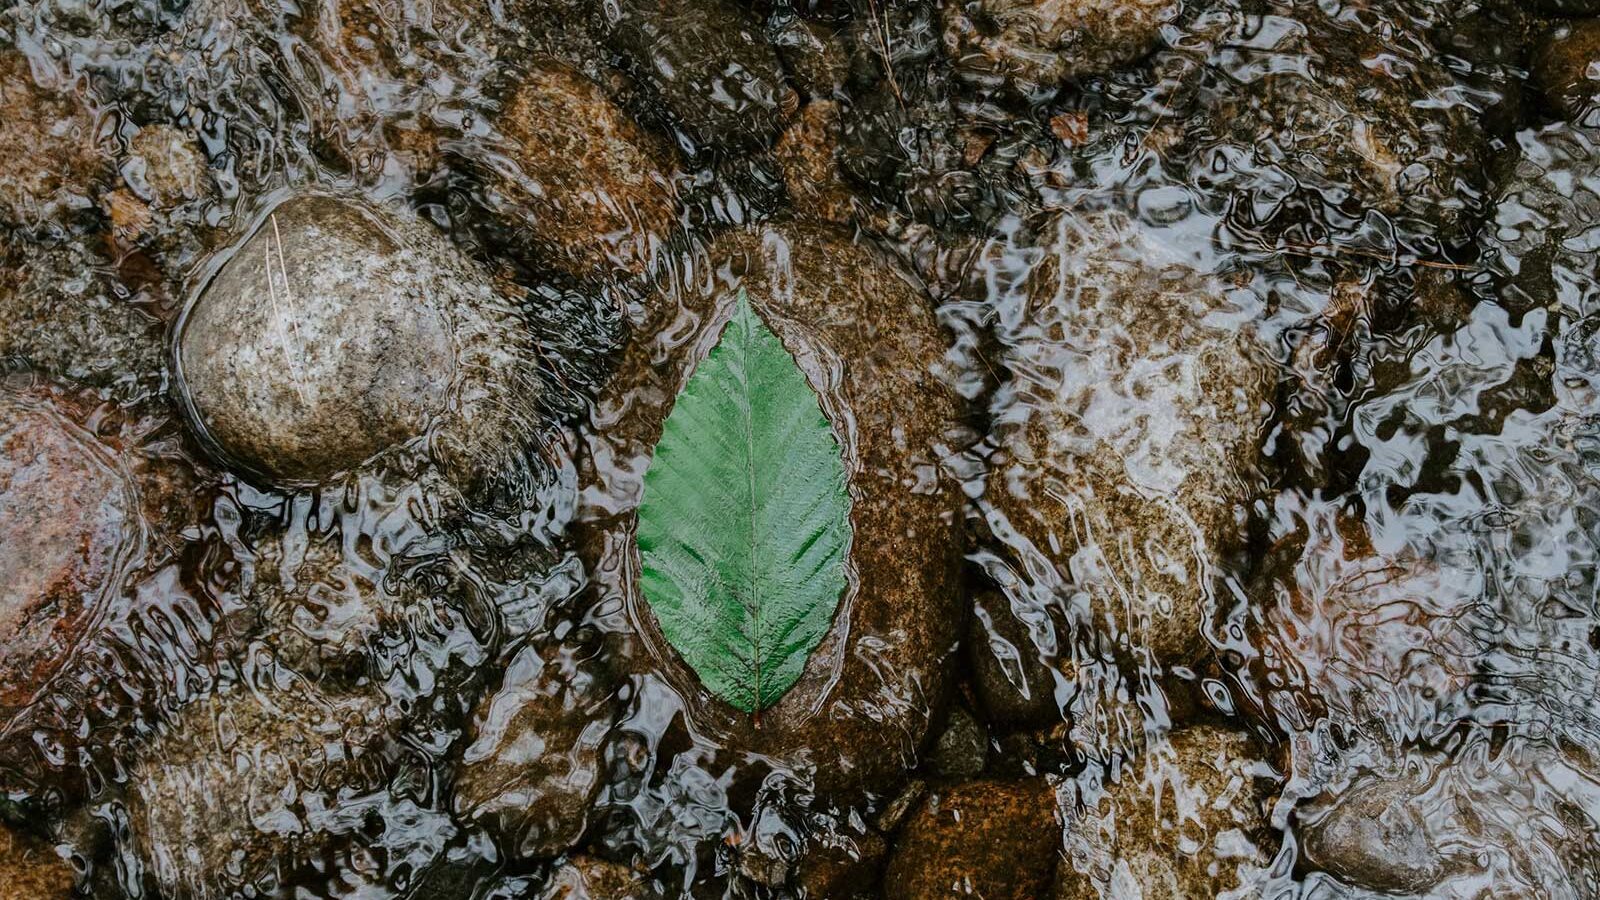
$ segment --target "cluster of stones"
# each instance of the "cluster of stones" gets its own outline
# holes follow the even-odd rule
[[[270,894],[305,877],[353,877],[370,843],[362,813],[382,809],[483,828],[516,866],[556,859],[543,896],[650,897],[662,886],[584,843],[620,748],[612,744],[624,694],[679,697],[686,740],[737,797],[771,788],[778,772],[856,828],[855,837],[785,856],[756,840],[732,853],[738,877],[824,896],[943,897],[953,884],[982,897],[1209,896],[1266,882],[1281,851],[1271,808],[1294,764],[1190,687],[1225,647],[1220,570],[1248,546],[1251,518],[1269,496],[1261,448],[1278,389],[1257,306],[1129,215],[1050,213],[973,248],[951,292],[988,305],[999,381],[977,406],[942,377],[954,342],[920,280],[849,225],[887,228],[859,184],[894,185],[913,219],[987,221],[1011,199],[1002,183],[1046,140],[1041,129],[1007,143],[962,120],[962,104],[909,72],[929,59],[983,97],[1034,100],[1142,61],[1193,77],[1191,152],[1251,159],[1241,190],[1273,208],[1302,191],[1354,190],[1356,207],[1416,225],[1421,250],[1465,241],[1483,185],[1483,127],[1458,107],[1416,104],[1415,90],[1444,91],[1452,75],[1404,38],[1385,44],[1301,4],[1274,4],[1267,43],[1246,36],[1256,19],[1165,0],[1113,3],[938,0],[893,11],[903,48],[859,20],[842,35],[792,20],[771,41],[747,7],[727,0],[608,2],[591,25],[654,118],[639,124],[595,74],[553,55],[518,59],[483,141],[441,141],[381,123],[422,175],[452,164],[476,182],[499,249],[596,299],[622,283],[631,330],[577,443],[577,543],[595,635],[539,630],[492,649],[464,614],[471,578],[430,586],[355,571],[337,542],[295,548],[283,533],[260,537],[249,592],[254,629],[272,644],[265,678],[221,685],[166,711],[128,771],[124,802],[139,878],[174,899]],[[424,464],[466,497],[484,495],[543,446],[555,405],[529,294],[409,209],[365,195],[303,188],[257,199],[257,216],[215,247],[180,315],[148,301],[80,230],[86,216],[120,242],[179,265],[196,251],[162,236],[195,225],[217,186],[195,139],[170,125],[140,127],[107,165],[97,119],[14,50],[0,51],[0,101],[19,140],[1,150],[0,356],[26,372],[0,385],[0,704],[9,716],[46,699],[160,542],[186,527],[173,484],[200,458],[285,496]],[[643,474],[674,398],[716,340],[741,291],[795,357],[841,439],[852,501],[851,583],[837,619],[791,692],[754,719],[705,693],[659,633],[639,589],[633,530]],[[1292,676],[1331,721],[1421,739],[1447,720],[1473,676],[1472,586],[1415,551],[1379,552],[1356,522],[1280,545],[1291,571],[1261,573],[1268,640],[1295,653]],[[1596,21],[1551,21],[1531,65],[1554,125],[1517,135],[1521,162],[1488,195],[1499,213],[1477,239],[1507,307],[1592,313],[1563,286],[1600,276],[1591,259],[1521,217],[1586,227],[1595,164]],[[1380,891],[1438,891],[1491,865],[1440,846],[1430,811],[1540,789],[1516,775],[1535,765],[1578,779],[1577,758],[1518,745],[1485,760],[1441,760],[1423,777],[1390,759],[1329,788],[1300,819],[1305,862],[1351,886]],[[727,147],[772,155],[792,205],[788,213],[689,243],[680,232],[683,154]],[[427,806],[397,787],[419,729],[413,695],[384,680],[376,646],[422,620],[464,637],[426,676],[454,744],[445,802]],[[392,16],[360,4],[302,25],[316,51],[371,72],[401,67]],[[66,897],[75,877],[35,835],[6,835],[3,891]],[[114,398],[143,415],[171,401],[197,452],[166,459],[92,399]],[[1134,695],[1142,677],[1169,691],[1171,728],[1146,730]],[[1216,77],[1265,61],[1265,77],[1223,91]],[[1552,15],[1600,15],[1588,0],[1541,0]],[[1236,223],[1294,239],[1295,215]],[[1510,852],[1500,871],[1566,871]],[[975,592],[963,564],[971,556],[995,582]],[[1516,828],[1493,821],[1479,831],[1508,844]],[[1311,71],[1269,65],[1277,57],[1315,60]],[[1078,125],[1065,119],[1050,132],[1075,144]],[[983,471],[975,500],[958,472]],[[385,95],[354,76],[350,95]],[[322,111],[359,132],[358,114]],[[1194,39],[1162,49],[1180,26]]]

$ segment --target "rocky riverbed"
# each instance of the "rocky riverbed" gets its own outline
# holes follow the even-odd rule
[[[936,898],[1544,898],[1600,898],[1600,81],[1600,2],[1551,0],[14,0],[0,24],[0,900]]]

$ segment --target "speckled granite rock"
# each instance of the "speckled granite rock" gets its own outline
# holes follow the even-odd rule
[[[946,52],[958,73],[992,88],[1006,84],[1026,97],[1050,91],[1068,80],[1106,72],[1139,59],[1160,44],[1162,27],[1175,20],[1184,6],[1179,0],[952,0],[940,0]]]
[[[184,400],[200,432],[233,462],[273,482],[312,484],[355,467],[397,446],[422,438],[448,475],[464,485],[495,475],[539,429],[537,356],[519,312],[478,265],[464,257],[430,226],[392,210],[323,195],[301,194],[276,206],[228,260],[185,315],[176,343]]]
[[[106,155],[97,149],[96,124],[90,111],[75,97],[37,82],[30,59],[14,49],[0,50],[0,119],[7,123],[7,139],[0,147],[0,221],[13,227],[34,228],[59,222],[75,213],[92,208],[96,194],[110,174]],[[61,78],[60,73],[49,71],[46,78]]]
[[[502,685],[481,702],[473,718],[455,782],[454,806],[459,816],[488,825],[508,854],[517,858],[554,857],[579,842],[589,822],[590,808],[602,785],[601,752],[616,712],[611,679],[592,649],[569,642],[550,642],[548,646],[526,645],[507,664]]]
[[[1206,724],[1179,729],[1149,747],[1123,770],[1119,781],[1101,784],[1097,777],[1081,776],[1073,786],[1074,801],[1067,808],[1066,856],[1058,867],[1053,896],[1059,900],[1097,900],[1133,896],[1156,900],[1220,896],[1224,891],[1241,889],[1263,874],[1276,849],[1277,838],[1268,825],[1267,811],[1283,775],[1261,760],[1268,756],[1245,735]]]

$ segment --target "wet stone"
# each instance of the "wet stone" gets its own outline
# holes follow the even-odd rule
[[[36,838],[0,824],[0,900],[66,900],[73,896],[76,874],[71,864],[57,854],[53,848]]]
[[[1448,859],[1430,840],[1422,818],[1426,809],[1417,799],[1426,785],[1403,779],[1392,780],[1374,779],[1355,784],[1343,792],[1331,810],[1303,830],[1306,859],[1313,865],[1327,871],[1347,883],[1375,890],[1403,893],[1422,891],[1439,883],[1446,869]]]
[[[1572,16],[1600,16],[1600,0],[1532,0],[1533,6],[1549,13]]]
[[[1557,25],[1541,37],[1533,53],[1531,63],[1532,74],[1548,107],[1564,118],[1593,125],[1600,122],[1591,120],[1590,113],[1600,102],[1600,20],[1578,20]]]
[[[99,615],[103,599],[119,588],[129,543],[137,541],[137,495],[112,449],[96,440],[42,395],[16,392],[0,385],[0,636],[0,708],[10,715],[31,701],[69,658]]]
[[[6,140],[0,143],[0,222],[13,227],[34,228],[62,221],[93,206],[95,193],[109,174],[104,155],[97,150],[95,119],[76,97],[49,88],[36,81],[31,60],[21,52],[4,48],[0,53],[0,121],[8,122]]]
[[[455,780],[454,808],[459,817],[487,826],[511,858],[553,858],[579,842],[588,824],[591,808],[602,785],[602,752],[616,712],[612,681],[593,649],[571,643],[551,641],[547,647],[532,642],[516,652],[506,667],[503,683],[483,700],[473,716]]]
[[[772,42],[793,86],[810,100],[830,100],[839,95],[848,76],[849,58],[841,39],[826,27],[794,15],[786,17],[775,16],[769,25]]]
[[[567,859],[554,869],[541,891],[536,895],[539,900],[655,900],[664,896],[647,877],[624,865],[589,856],[577,855]]]
[[[1584,237],[1600,220],[1600,190],[1593,185],[1600,170],[1600,131],[1563,122],[1523,131],[1516,135],[1517,151],[1498,181],[1494,211],[1478,237],[1487,269],[1494,276],[1499,304],[1517,314],[1540,308],[1580,318],[1600,309],[1600,265],[1595,254],[1585,248]]]
[[[1061,847],[1061,831],[1055,815],[1055,794],[1041,778],[1022,781],[973,781],[931,794],[898,836],[884,877],[884,900],[930,900],[951,896],[952,885],[960,885],[959,893],[999,900],[1032,900],[1046,896]]]
[[[1318,12],[1315,4],[1277,4],[1264,16],[1248,16],[1222,8],[1200,18],[1189,46],[1207,48],[1205,55],[1187,47],[1164,57],[1164,63],[1185,59],[1202,64],[1198,72],[1179,65],[1166,75],[1180,87],[1198,85],[1201,104],[1188,126],[1197,143],[1192,151],[1208,172],[1202,186],[1227,192],[1234,227],[1248,236],[1258,232],[1294,243],[1314,246],[1323,240],[1401,242],[1401,250],[1427,255],[1464,243],[1483,208],[1487,143],[1475,108],[1463,102],[1419,103],[1417,96],[1453,97],[1462,93],[1459,78],[1436,57],[1426,35],[1397,18],[1384,19],[1384,28],[1354,28],[1347,22]]]
[[[185,400],[201,433],[230,459],[268,480],[289,484],[316,483],[424,436],[432,455],[449,478],[466,486],[494,476],[514,459],[540,424],[537,355],[518,311],[477,264],[464,257],[426,223],[363,202],[299,194],[274,208],[234,253],[187,312],[176,344]]]
[[[961,706],[952,706],[944,728],[936,739],[928,761],[928,767],[931,773],[945,779],[960,780],[975,778],[984,771],[988,749],[988,734],[983,725]]]
[[[765,145],[778,133],[785,116],[797,106],[798,98],[785,82],[782,66],[759,21],[736,0],[705,0],[689,4],[674,0],[624,0],[606,6],[611,30],[607,42],[625,58],[634,76],[651,88],[677,127],[695,148]]]
[[[126,289],[116,278],[109,261],[81,241],[70,239],[56,244],[40,245],[0,235],[0,360],[21,362],[32,370],[95,386],[113,386],[130,395],[145,395],[160,388],[165,372],[163,324],[135,303],[139,297]]]
[[[1066,818],[1066,855],[1056,870],[1055,900],[1093,900],[1105,897],[1141,896],[1149,900],[1213,897],[1248,886],[1264,872],[1276,849],[1277,838],[1268,825],[1267,813],[1282,775],[1262,760],[1268,756],[1245,735],[1214,726],[1200,725],[1177,730],[1146,748],[1143,755],[1122,769],[1119,781],[1101,783],[1092,770],[1070,786]]]
[[[519,75],[494,124],[505,140],[498,156],[485,162],[488,184],[500,218],[507,221],[517,241],[542,247],[545,261],[574,276],[644,275],[677,225],[672,151],[652,140],[592,82],[574,69],[550,60],[541,60]]]
[[[773,153],[780,168],[790,201],[799,213],[844,226],[854,218],[855,198],[841,179],[835,155],[839,140],[841,122],[839,105],[833,101],[817,100],[806,105],[778,140]]]
[[[882,836],[870,831],[861,835],[851,834],[832,836],[827,844],[812,844],[797,864],[794,882],[800,894],[808,900],[849,900],[876,896],[874,891],[889,848]]]
[[[1103,73],[1134,62],[1160,44],[1162,28],[1177,19],[1183,7],[1181,0],[954,0],[940,0],[944,47],[958,74],[990,88],[1006,86],[1027,98],[1046,94],[1070,80]]]
[[[632,609],[632,616],[611,626],[628,637],[619,653],[651,678],[664,678],[686,702],[686,716],[698,732],[715,736],[730,761],[756,754],[783,765],[814,770],[815,790],[830,803],[852,804],[866,792],[887,793],[914,762],[953,682],[952,662],[961,629],[959,492],[941,470],[940,447],[960,447],[971,441],[960,421],[962,403],[937,377],[948,340],[926,298],[881,255],[845,232],[809,225],[787,224],[726,234],[704,249],[694,268],[712,277],[676,278],[657,297],[619,363],[618,374],[597,402],[581,478],[584,558],[594,576],[598,609]],[[740,290],[794,356],[827,410],[852,422],[847,430],[836,424],[852,498],[850,560],[858,580],[794,686],[756,720],[710,695],[665,639],[631,579],[638,556],[632,533],[645,472],[673,400],[727,323]],[[739,777],[760,778],[757,766],[747,766]]]
[[[991,245],[991,265],[977,267],[974,278],[998,278],[1001,329],[1010,348],[1002,359],[1013,377],[993,401],[989,488],[982,502],[992,534],[1029,572],[1055,573],[1034,587],[1073,600],[1076,622],[1111,631],[1110,640],[1165,665],[1188,665],[1211,650],[1203,627],[1211,590],[1207,573],[1243,540],[1243,509],[1258,489],[1259,435],[1272,394],[1262,352],[1222,286],[1187,267],[1169,249],[1121,217],[1057,218],[1021,246]],[[1014,271],[1006,261],[1018,253],[1036,256],[1037,263]],[[1038,602],[1019,593],[1023,609]]]
[[[384,840],[383,814],[396,805],[411,807],[385,790],[394,765],[385,758],[378,704],[370,694],[333,694],[302,686],[284,692],[240,688],[194,700],[180,709],[141,753],[130,775],[127,806],[133,843],[150,883],[165,896],[180,900],[212,900],[241,895],[271,895],[315,867],[331,879],[348,870],[347,854],[364,842]],[[406,838],[396,834],[388,852],[401,857]]]
[[[992,591],[981,594],[976,601],[965,644],[981,709],[988,722],[1003,726],[1041,727],[1061,722],[1062,714],[1056,698],[1058,676],[1040,649],[1041,637],[1047,645],[1054,643],[1055,631],[1044,615],[1032,626],[1018,616],[1004,595]],[[1042,629],[1036,637],[1035,627]]]

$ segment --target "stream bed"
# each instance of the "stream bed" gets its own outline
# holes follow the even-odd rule
[[[1600,0],[0,0],[0,900],[924,898],[1178,900],[1192,898],[1600,898]]]

